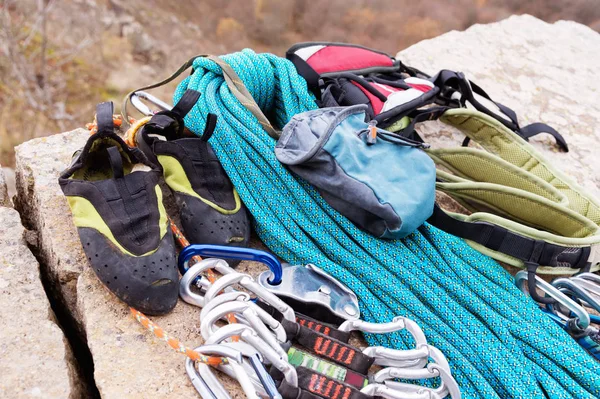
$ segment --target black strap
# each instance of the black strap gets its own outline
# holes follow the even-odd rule
[[[374,87],[372,83],[360,76],[353,73],[348,72],[344,72],[336,75],[336,79],[347,79],[351,81],[355,82],[383,102],[387,101],[387,97]]]
[[[307,83],[307,86],[310,91],[314,93],[319,101],[321,96],[320,83],[320,75],[303,59],[299,56],[293,52],[288,51],[286,54],[286,58],[292,62],[296,68],[297,72],[304,78]]]
[[[212,113],[208,113],[204,131],[200,139],[206,142],[207,142],[213,134],[216,127],[217,119],[217,115]]]
[[[156,134],[164,136],[168,140],[174,140],[182,137],[184,129],[184,118],[194,106],[200,97],[200,93],[194,90],[187,89],[176,105],[170,110],[166,110],[158,112],[152,116],[150,120],[145,124],[142,131],[142,135],[144,135],[145,141],[152,142],[148,137],[149,134]]]
[[[119,150],[116,146],[112,146],[107,149],[108,157],[109,155],[109,160],[113,173],[114,179],[119,179],[124,177],[124,173],[123,162],[121,154]]]
[[[524,127],[520,128],[518,134],[526,140],[532,137],[541,133],[546,133],[552,135],[555,139],[558,146],[565,152],[569,151],[567,143],[563,136],[557,131],[549,125],[542,123],[533,123]]]
[[[201,95],[201,93],[197,91],[191,89],[187,89],[182,96],[175,106],[170,110],[183,118],[194,106],[197,102]]]
[[[109,101],[110,102],[104,102],[97,104],[96,109],[97,134],[101,136],[109,135],[114,133],[113,110],[113,103]]]
[[[588,261],[591,251],[591,247],[566,247],[539,240],[534,239],[520,235],[502,227],[484,222],[468,222],[459,220],[452,217],[445,212],[436,204],[433,213],[428,222],[446,232],[459,237],[473,241],[487,248],[507,255],[523,261],[528,272],[528,286],[531,297],[538,302],[546,304],[557,302],[553,299],[539,296],[535,288],[535,273],[540,265],[555,267],[567,267],[584,270],[589,269],[590,265]]]
[[[332,324],[321,322],[315,319],[297,312],[296,313],[296,323],[285,318],[284,318],[283,314],[273,307],[263,301],[257,301],[256,304],[264,310],[271,316],[281,323],[286,331],[292,331],[292,335],[294,335],[298,325],[300,325],[336,339],[345,343],[349,343],[350,333],[348,332],[344,332],[339,330]],[[294,309],[297,309],[293,306]]]
[[[428,219],[429,223],[453,235],[473,241],[490,249],[532,264],[554,267],[569,267],[575,269],[586,268],[591,251],[591,247],[566,247],[520,235],[502,227],[484,222],[469,222],[456,219],[450,216],[436,204],[432,216]]]
[[[448,110],[452,108],[443,106],[441,107],[434,107],[421,111],[418,110],[410,115],[412,118],[410,123],[407,127],[395,133],[404,137],[417,142],[423,143],[423,139],[416,133],[415,128],[416,124],[427,121],[440,119],[439,118]]]
[[[368,371],[375,359],[362,353],[359,349],[348,344],[300,325],[296,324],[292,326],[288,325],[289,329],[284,325],[287,335],[288,340],[293,340],[298,344],[310,350],[319,356],[361,374],[366,375]]]
[[[466,79],[462,73],[448,70],[442,70],[433,80],[435,85],[441,88],[442,97],[446,96],[446,100],[450,101],[450,96],[457,90],[461,95],[460,103],[463,107],[467,101],[477,110],[487,115],[492,117],[525,139],[541,133],[547,133],[551,135],[555,138],[557,144],[563,151],[568,152],[568,147],[566,141],[563,136],[550,126],[542,123],[535,123],[524,127],[520,127],[516,112],[510,108],[493,100],[483,89],[473,82]],[[476,100],[473,93],[480,95],[496,105],[500,110],[509,120],[495,113]],[[471,139],[467,137],[463,142],[463,146],[467,146]]]
[[[296,369],[298,377],[298,386],[294,387],[287,383],[280,372],[272,369],[270,373],[278,385],[278,390],[284,399],[297,399],[295,398],[310,399],[322,398],[329,399],[373,399],[373,397],[363,393],[355,387],[340,381],[331,378],[323,374],[299,365]]]

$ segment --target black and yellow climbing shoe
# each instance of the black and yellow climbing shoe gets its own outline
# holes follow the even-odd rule
[[[185,135],[183,118],[195,104],[200,94],[196,91],[188,90],[172,110],[157,112],[134,136],[135,145],[142,150],[149,160],[162,167],[165,181],[174,194],[180,213],[181,224],[187,239],[193,244],[210,244],[236,246],[247,246],[250,238],[250,226],[248,213],[211,147],[208,141],[216,126],[217,119],[215,114],[209,114],[204,133],[201,137]],[[232,266],[240,261],[229,261]]]
[[[60,176],[59,183],[68,201],[84,249],[94,271],[107,288],[127,304],[147,314],[158,315],[167,313],[176,305],[178,297],[178,274],[174,242],[162,200],[162,193],[158,184],[161,177],[161,170],[150,162],[140,150],[128,147],[114,131],[112,115],[113,103],[102,103],[97,106],[97,133],[93,134],[68,168]]]

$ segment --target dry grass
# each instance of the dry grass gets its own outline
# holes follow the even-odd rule
[[[495,21],[514,13],[530,13],[548,21],[560,19],[574,19],[600,31],[600,9],[595,0],[538,0],[525,2],[514,0],[431,0],[423,3],[410,0],[288,0],[185,1],[149,0],[100,0],[83,2],[71,0],[0,0],[0,99],[0,164],[10,165],[14,163],[13,146],[31,138],[80,127],[92,118],[95,103],[112,99],[119,103],[122,95],[134,88],[154,81],[165,76],[189,57],[198,53],[221,53],[239,50],[245,47],[281,54],[294,42],[319,40],[353,42],[393,53],[420,40],[432,37],[453,29],[464,29],[473,24]],[[171,86],[157,92],[166,100],[172,90]]]

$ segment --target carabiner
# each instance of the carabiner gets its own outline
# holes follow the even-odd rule
[[[206,344],[217,344],[233,336],[237,336],[254,347],[277,369],[282,372],[287,383],[294,387],[298,387],[298,377],[295,368],[287,362],[287,355],[283,357],[273,348],[258,336],[258,334],[252,328],[242,324],[237,323],[234,323],[223,326],[206,340]]]
[[[184,301],[195,306],[203,307],[216,299],[217,295],[227,287],[235,284],[239,284],[265,302],[269,304],[283,314],[286,319],[295,322],[296,319],[294,310],[275,295],[268,291],[260,285],[249,275],[240,273],[231,268],[223,259],[209,258],[201,261],[193,265],[181,278],[180,283],[179,294]],[[208,269],[214,269],[223,275],[212,285],[205,279],[197,278]],[[199,282],[205,290],[205,295],[194,293],[192,289],[192,285],[198,285]]]
[[[574,313],[576,320],[577,327],[583,330],[590,325],[590,318],[588,312],[551,284],[546,282],[538,276],[535,276],[535,285],[547,294],[556,300],[560,304]],[[528,278],[528,271],[519,271],[515,276],[515,283],[519,289],[526,293],[525,284]]]
[[[275,399],[281,399],[281,395],[279,394],[271,377],[266,370],[264,365],[270,365],[270,362],[266,361],[259,351],[251,345],[242,341],[236,342],[222,342],[218,345],[224,346],[228,346],[242,352],[245,358],[249,360],[248,362],[243,362],[242,365],[251,380],[258,395],[262,397],[267,397]],[[236,377],[234,370],[230,368],[228,364],[217,365],[218,370],[235,379]]]
[[[230,271],[215,281],[206,292],[204,296],[205,303],[210,303],[218,295],[227,288],[233,285],[238,284],[254,294],[263,301],[269,304],[279,311],[287,319],[295,322],[296,318],[294,310],[275,295],[268,291],[256,282],[250,275],[242,273],[236,272],[229,267]],[[222,270],[216,269],[220,272]]]
[[[426,368],[420,369],[410,369],[389,367],[381,370],[369,379],[376,383],[381,383],[403,392],[409,391],[418,392],[422,392],[424,388],[433,392],[443,398],[449,395],[453,399],[461,399],[460,389],[456,381],[452,376],[450,371],[439,365],[434,363],[429,363]],[[429,378],[440,377],[441,383],[439,387],[434,389],[412,384],[395,381],[393,379],[405,379],[416,380]]]
[[[198,285],[202,284],[206,290],[211,286],[207,279],[198,279],[199,276],[208,269],[215,269],[219,270],[224,265],[228,267],[227,263],[220,259],[210,258],[212,259],[205,259],[193,265],[189,271],[183,275],[180,281],[179,296],[187,303],[199,307],[204,307],[205,303],[204,296],[194,293],[191,288],[192,285],[198,286]]]
[[[376,396],[381,397],[387,399],[442,399],[441,397],[431,390],[427,390],[426,388],[418,392],[402,392],[395,389],[387,385],[383,384],[376,384],[369,384],[360,390],[361,393],[372,396]]]
[[[392,349],[378,346],[364,348],[363,353],[374,358],[377,365],[404,368],[424,367],[428,362],[428,359],[431,358],[442,367],[449,370],[449,365],[444,355],[435,347],[428,345],[425,335],[417,323],[407,318],[400,316],[396,316],[391,322],[383,323],[371,323],[360,320],[349,320],[341,324],[338,329],[345,332],[354,331],[358,331],[370,333],[388,333],[406,329],[412,336],[415,342],[415,349],[403,350]]]
[[[568,290],[569,294],[571,294],[576,298],[586,303],[588,307],[592,308],[598,312],[600,312],[600,302],[591,296],[583,287],[579,285],[579,280],[566,278],[558,278],[553,280],[551,284],[555,287],[562,291],[563,289]],[[590,282],[582,279],[582,285]]]
[[[570,280],[576,283],[589,294],[596,297],[600,300],[600,285],[592,280],[584,278],[578,276],[570,277]]]
[[[219,329],[214,326],[215,322],[223,318],[228,314],[241,315],[248,324],[257,332],[260,337],[272,346],[282,357],[286,357],[287,353],[279,345],[287,340],[287,335],[282,325],[265,311],[253,302],[236,302],[224,303],[216,307],[201,318],[201,333],[205,341]]]
[[[266,264],[272,273],[269,283],[275,285],[281,283],[282,277],[282,268],[281,264],[277,258],[271,254],[265,251],[250,248],[232,247],[215,245],[193,244],[184,248],[180,253],[178,259],[178,267],[183,276],[188,268],[188,263],[191,258],[196,255],[203,257],[225,258],[230,259],[256,261]]]
[[[226,399],[232,399],[228,393],[211,371],[209,366],[205,364],[199,363],[199,367],[205,366],[207,368],[201,372],[197,370],[192,359],[186,357],[185,367],[188,375],[193,385],[201,396],[203,398]],[[221,345],[203,345],[194,350],[198,352],[207,355],[213,355],[227,357],[232,362],[236,362],[241,363],[243,360],[242,355],[238,350]]]
[[[167,111],[172,109],[172,106],[152,95],[144,91],[138,91],[131,94],[130,99],[131,104],[141,113],[146,116],[150,116],[154,115],[158,111],[154,111],[149,108],[142,100],[143,99],[155,106],[159,108],[159,111]]]

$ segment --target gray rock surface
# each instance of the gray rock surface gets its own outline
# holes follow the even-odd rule
[[[9,207],[12,205],[10,200],[9,198],[6,180],[3,169],[0,164],[0,207]]]
[[[565,154],[556,152],[548,139],[535,139],[535,144],[589,189],[599,191],[598,157],[593,156],[600,134],[596,126],[600,118],[594,67],[598,65],[599,35],[580,25],[562,22],[550,25],[524,15],[486,26],[476,26],[462,33],[454,32],[416,45],[399,54],[399,58],[409,64],[431,72],[446,68],[462,70],[479,83],[495,98],[516,110],[524,122],[542,121],[550,123],[563,132],[572,147],[572,152]],[[86,338],[94,360],[96,384],[103,398],[197,397],[183,368],[184,357],[166,346],[164,342],[145,331],[130,315],[127,307],[106,290],[89,268],[71,219],[67,203],[57,183],[57,175],[69,163],[72,153],[82,146],[88,138],[88,131],[81,129],[27,142],[16,148],[17,165],[16,169],[18,198],[17,205],[28,224],[38,232],[40,253],[55,292],[72,314],[81,335]],[[200,345],[198,310],[181,302],[172,314],[152,319],[170,334],[189,346]],[[429,141],[437,145],[449,145],[457,140],[449,130],[443,130]],[[257,274],[264,267],[251,262],[242,262],[239,270]],[[243,397],[237,384],[225,378],[225,384],[234,397]]]
[[[103,398],[143,398],[158,397],[181,398],[195,397],[196,393],[185,372],[184,356],[174,351],[164,342],[146,331],[131,315],[127,306],[110,293],[101,283],[89,267],[76,230],[71,220],[69,207],[57,181],[59,173],[68,165],[74,152],[84,145],[90,134],[87,130],[80,129],[69,132],[32,140],[16,147],[16,167],[18,198],[17,205],[29,224],[37,231],[40,254],[46,265],[48,276],[58,296],[73,315],[80,334],[86,338],[94,361],[94,374],[95,382]],[[183,343],[193,347],[202,344],[199,328],[199,310],[180,301],[175,310],[166,316],[151,319]],[[265,267],[253,262],[242,262],[237,270],[256,275]],[[224,377],[224,384],[234,397],[245,397],[237,383]]]
[[[19,214],[13,209],[0,206],[0,319],[2,323],[0,330],[0,398],[77,398],[82,396],[73,365],[71,352],[63,333],[54,320],[54,316],[41,282],[38,262],[28,248],[25,239],[25,230],[21,223]]]
[[[570,151],[566,153],[558,151],[551,136],[542,134],[531,139],[532,144],[561,170],[576,180],[591,193],[600,198],[600,159],[598,152],[600,145],[600,83],[596,77],[600,62],[600,34],[585,26],[574,22],[564,21],[549,24],[528,15],[511,17],[498,23],[483,25],[475,25],[463,32],[453,31],[432,39],[420,42],[398,53],[396,57],[406,64],[432,74],[442,69],[447,69],[464,72],[467,78],[478,84],[495,100],[513,109],[518,114],[521,126],[536,122],[544,122],[558,130],[568,142]],[[431,123],[418,128],[434,146],[454,146],[462,141],[462,135],[441,123]]]

